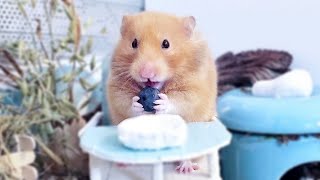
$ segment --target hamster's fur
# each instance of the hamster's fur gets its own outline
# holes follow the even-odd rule
[[[132,108],[137,99],[133,98],[137,96],[141,89],[147,85],[158,87],[163,95],[164,102],[159,102],[159,112],[173,114],[177,114],[183,117],[187,122],[210,121],[216,114],[217,78],[216,68],[207,44],[194,29],[196,23],[194,17],[178,17],[173,15],[157,12],[142,12],[137,14],[124,16],[122,21],[121,30],[121,37],[115,50],[112,59],[110,72],[107,85],[107,97],[112,123],[116,125],[125,119],[137,115]],[[169,44],[168,49],[164,43],[165,39]]]

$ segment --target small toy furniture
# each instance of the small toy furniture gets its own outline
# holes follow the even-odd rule
[[[0,169],[2,170],[11,169],[13,173],[14,178],[19,179],[30,180],[34,180],[38,179],[38,172],[36,168],[31,165],[35,161],[36,157],[34,150],[35,150],[36,144],[35,140],[31,137],[26,135],[15,135],[16,146],[17,152],[12,153],[5,155],[0,156]]]
[[[248,93],[242,91],[238,89],[230,91],[220,97],[218,101],[218,109],[219,117],[224,124],[230,129],[233,134],[231,144],[221,150],[222,172],[222,177],[226,180],[278,180],[287,172],[291,169],[302,164],[320,161],[320,139],[314,135],[320,132],[320,88],[315,88],[311,97],[283,98],[279,99],[255,97]],[[291,135],[298,135],[298,139],[294,140],[290,140],[286,143],[281,143],[276,137],[289,136]]]
[[[189,133],[187,142],[183,147],[175,148],[170,148],[154,151],[142,151],[132,150],[125,147],[119,142],[117,135],[117,130],[116,126],[95,126],[99,115],[96,115],[84,129],[79,132],[80,140],[80,146],[85,152],[89,153],[90,159],[90,179],[95,180],[106,180],[107,178],[105,171],[108,166],[108,161],[119,163],[136,164],[136,165],[143,164],[149,164],[153,166],[153,180],[163,180],[163,163],[168,162],[173,162],[185,159],[189,159],[205,155],[209,158],[210,175],[212,179],[217,180],[221,179],[220,176],[219,160],[218,155],[218,150],[229,143],[231,139],[231,135],[221,123],[217,120],[212,122],[196,123],[192,123],[188,124],[188,133]]]

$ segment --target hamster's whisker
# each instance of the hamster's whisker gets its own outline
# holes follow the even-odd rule
[[[121,72],[116,75],[120,77],[125,77],[130,76],[127,72]]]

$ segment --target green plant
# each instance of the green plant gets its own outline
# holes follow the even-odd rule
[[[59,165],[64,169],[67,175],[70,168],[74,172],[74,168],[68,166],[68,157],[61,157],[63,153],[56,152],[49,148],[51,143],[58,144],[57,139],[62,142],[64,148],[78,150],[73,141],[72,148],[67,143],[66,139],[61,138],[67,134],[67,129],[78,129],[85,124],[80,111],[88,105],[90,96],[86,96],[80,105],[74,104],[74,87],[75,83],[81,84],[82,88],[88,93],[92,92],[96,88],[98,84],[90,84],[85,78],[80,76],[84,69],[89,68],[93,73],[95,69],[95,59],[93,56],[89,62],[85,60],[85,56],[91,52],[93,40],[90,37],[84,44],[81,40],[81,29],[80,20],[72,1],[64,0],[48,0],[44,2],[44,7],[49,34],[49,44],[44,43],[43,27],[39,19],[35,19],[37,26],[33,29],[31,20],[24,8],[26,3],[30,3],[33,8],[37,1],[33,0],[27,2],[16,0],[17,5],[22,15],[32,31],[32,44],[21,40],[1,45],[0,50],[1,55],[8,63],[14,71],[9,70],[8,67],[0,64],[0,70],[12,81],[11,86],[19,91],[22,95],[22,103],[17,106],[0,103],[0,107],[2,115],[0,115],[0,156],[7,154],[14,150],[14,146],[11,142],[14,134],[26,133],[35,137],[41,150],[37,152],[39,156],[37,163],[40,170],[45,171],[44,167]],[[69,23],[68,33],[62,37],[54,37],[53,32],[52,19],[55,15],[57,11],[63,11],[68,19]],[[57,71],[64,67],[60,57],[62,54],[67,60],[67,64],[73,68],[65,74],[58,76]],[[0,172],[5,177],[9,177],[11,172]],[[74,133],[66,138],[77,138],[75,130]],[[43,160],[53,160],[50,166]],[[57,88],[59,84],[65,87],[62,91]],[[84,154],[78,153],[79,157]],[[77,128],[72,128],[73,124]],[[80,173],[84,169],[79,169]],[[60,137],[56,138],[58,133]]]

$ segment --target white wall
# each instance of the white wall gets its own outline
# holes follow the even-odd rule
[[[310,71],[316,83],[320,85],[320,0],[146,0],[146,10],[155,10],[173,13],[179,15],[193,15],[197,20],[197,24],[199,29],[204,35],[207,38],[212,51],[216,57],[229,50],[236,52],[259,48],[263,48],[285,50],[289,52],[293,55],[294,59],[292,67],[304,68]]]

